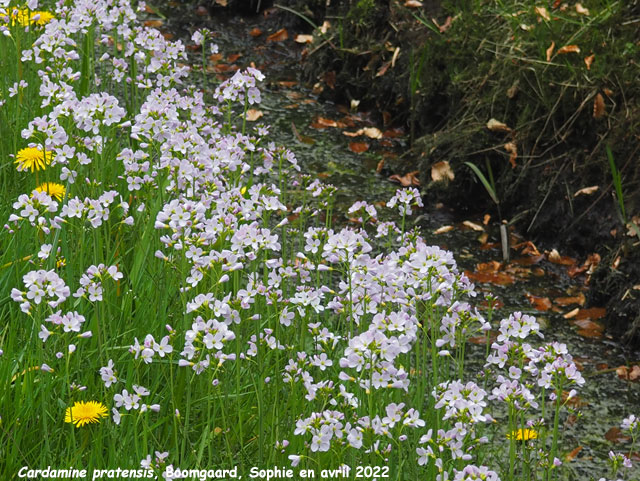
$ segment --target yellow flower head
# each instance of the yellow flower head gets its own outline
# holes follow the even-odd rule
[[[46,193],[53,198],[56,198],[59,202],[64,198],[65,192],[65,188],[62,184],[49,182],[45,182],[36,188],[37,191]]]
[[[66,410],[65,417],[65,422],[69,423],[73,423],[76,427],[80,427],[90,423],[97,423],[101,420],[99,419],[107,416],[107,409],[105,405],[97,401],[81,402],[83,401],[74,403],[74,405]]]
[[[519,429],[506,435],[508,439],[515,439],[519,441],[526,441],[534,439],[537,439],[538,435],[536,431],[531,429],[525,428],[527,429]]]
[[[52,153],[49,151],[43,152],[39,147],[28,147],[18,151],[14,163],[18,164],[16,169],[19,171],[31,170],[32,173],[35,170],[43,170],[51,163],[52,157]]]
[[[12,24],[18,23],[22,26],[35,25],[43,26],[49,22],[55,17],[50,12],[46,11],[32,11],[26,8],[22,8],[12,15]]]

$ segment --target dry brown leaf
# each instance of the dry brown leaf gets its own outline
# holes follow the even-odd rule
[[[606,314],[606,309],[599,307],[594,307],[586,309],[580,309],[575,319],[582,320],[597,320],[603,318]]]
[[[578,446],[565,456],[565,461],[569,462],[573,461],[581,450],[583,449],[582,446]]]
[[[321,129],[325,128],[330,127],[334,128],[339,126],[338,122],[334,120],[325,118],[319,116],[312,122],[311,126],[312,128]]]
[[[583,6],[582,5],[581,3],[577,3],[575,6],[576,11],[578,14],[587,15],[587,17],[590,13],[588,9]]]
[[[294,39],[295,42],[303,44],[308,43],[312,43],[313,41],[313,35],[303,34],[298,34]]]
[[[475,272],[465,271],[466,276],[471,280],[475,282],[484,283],[488,283],[500,285],[507,285],[511,284],[515,282],[515,278],[503,272]]]
[[[355,132],[343,131],[343,135],[350,137],[355,137],[363,135],[373,139],[381,139],[383,136],[382,132],[378,129],[374,127],[366,127],[362,128]]]
[[[483,225],[487,226],[491,218],[491,215],[489,214],[485,214],[483,217]]]
[[[563,318],[566,319],[570,319],[574,317],[579,313],[580,309],[581,308],[576,308],[563,315]]]
[[[381,159],[378,163],[376,167],[376,173],[380,174],[384,167],[385,162],[384,159]]]
[[[264,114],[262,111],[255,109],[248,109],[246,113],[246,120],[251,121],[255,121],[261,118]]]
[[[581,306],[585,303],[586,299],[584,293],[580,293],[576,296],[566,297],[560,297],[555,299],[554,301],[557,305],[562,306],[568,306],[574,304]]]
[[[510,128],[505,124],[504,123],[492,118],[488,121],[486,126],[490,131],[497,132],[510,132],[513,130]]]
[[[163,20],[157,19],[155,20],[147,20],[143,22],[143,25],[150,28],[158,28],[164,25],[164,24]]]
[[[603,91],[610,99],[614,95],[613,91],[610,89],[605,87],[604,89],[603,87]]]
[[[552,307],[552,303],[548,297],[544,297],[536,296],[525,292],[525,296],[532,305],[537,311],[542,311],[542,312],[550,310]]]
[[[484,230],[484,228],[480,225],[470,221],[467,220],[462,223],[462,224],[467,227],[475,231],[479,232],[483,232]]]
[[[323,35],[327,33],[327,32],[331,27],[331,25],[329,21],[325,20],[319,29],[320,31]]]
[[[446,225],[439,228],[434,231],[434,234],[441,234],[449,232],[453,230],[454,228],[455,227],[450,225]]]
[[[548,49],[547,47],[546,54],[546,59],[548,63],[551,59],[553,52],[555,48],[555,42],[552,41],[552,42]]]
[[[257,27],[254,27],[250,32],[250,36],[254,37],[255,38],[261,36],[263,32],[262,31],[262,30]]]
[[[566,45],[557,50],[557,54],[576,53],[580,53],[580,48],[576,45]]]
[[[547,21],[550,21],[551,19],[549,14],[546,8],[544,7],[535,7],[535,11],[537,15],[538,15],[542,18]]]
[[[451,169],[448,161],[441,161],[436,163],[431,166],[431,177],[434,182],[444,181],[446,182],[454,180],[455,176]]]
[[[510,163],[512,168],[516,168],[516,160],[518,155],[517,146],[514,142],[510,142],[506,144],[505,143],[504,147],[506,151],[511,154],[510,155],[509,161]]]
[[[288,34],[287,29],[283,28],[272,34],[267,37],[267,41],[275,42],[279,42],[284,41],[288,39]]]
[[[226,7],[228,3],[228,0],[215,0],[215,3],[221,6]]]
[[[349,149],[355,153],[361,153],[366,152],[369,148],[369,144],[362,142],[352,142],[350,143],[349,144]]]
[[[602,94],[598,93],[594,99],[593,110],[593,119],[600,119],[605,115],[606,111],[604,100]]]
[[[630,440],[630,437],[624,435],[619,427],[616,426],[609,429],[604,435],[605,439],[613,443],[622,443]],[[626,366],[622,366],[620,367],[626,368]]]
[[[395,174],[389,177],[389,180],[396,181],[400,183],[404,187],[415,186],[419,186],[420,184],[418,177],[419,171],[415,171],[405,174],[407,175],[402,176]]]
[[[590,55],[584,58],[584,62],[588,71],[590,68],[595,58],[595,55],[593,54]]]
[[[418,8],[423,6],[423,4],[421,1],[417,0],[406,0],[404,5],[405,7],[414,8]]]
[[[391,65],[391,61],[387,61],[389,62],[385,62],[380,68],[376,74],[376,77],[380,77],[384,75],[386,75],[385,74]]]
[[[581,189],[574,193],[574,197],[576,197],[580,195],[590,195],[598,191],[599,187],[598,185],[593,185],[595,186],[586,187]]]

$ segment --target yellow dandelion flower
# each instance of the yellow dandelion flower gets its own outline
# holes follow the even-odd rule
[[[61,202],[64,197],[65,193],[65,188],[62,184],[49,182],[46,182],[35,188],[38,192],[46,192],[50,196],[56,199]]]
[[[65,423],[73,423],[76,427],[80,427],[90,423],[97,423],[101,420],[99,419],[107,416],[107,409],[105,405],[97,401],[81,402],[83,401],[74,403],[74,405],[66,410],[65,417]]]
[[[18,164],[16,169],[19,171],[31,170],[32,173],[35,170],[43,170],[51,163],[52,157],[52,153],[48,151],[44,152],[39,147],[28,147],[18,151],[14,163]]]
[[[508,434],[507,435],[507,439],[515,439],[519,441],[526,441],[538,438],[538,433],[534,430],[526,428],[527,429],[519,429]]]
[[[12,15],[12,24],[17,23],[25,27],[29,25],[37,25],[42,26],[48,23],[55,18],[54,15],[47,11],[32,11],[26,8],[22,8],[24,9],[19,9],[16,13]]]

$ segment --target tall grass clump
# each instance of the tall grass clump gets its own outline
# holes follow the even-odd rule
[[[470,303],[476,292],[449,252],[427,245],[411,224],[411,216],[423,203],[415,189],[399,190],[382,213],[366,202],[355,203],[348,214],[361,220],[358,228],[341,227],[333,219],[334,187],[303,175],[293,152],[269,141],[268,126],[249,127],[244,121],[247,108],[260,101],[261,72],[249,67],[204,94],[188,84],[185,47],[140,24],[128,0],[100,0],[21,5],[3,0],[0,12],[2,199],[0,245],[0,473],[3,480],[38,469],[132,470],[128,477],[182,477],[178,469],[195,470],[191,478],[251,476],[251,468],[337,469],[345,465],[353,468],[344,477],[411,479],[557,479],[563,455],[562,425],[573,397],[584,381],[564,343],[529,343],[530,335],[542,336],[535,318],[517,312],[501,321],[494,341],[490,323]],[[478,369],[469,364],[469,337],[486,338],[486,358]],[[636,440],[639,422],[631,415],[621,425]],[[398,212],[402,224],[377,219]],[[614,454],[623,465],[631,462],[625,454]]]

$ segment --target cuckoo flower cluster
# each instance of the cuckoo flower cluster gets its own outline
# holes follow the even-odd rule
[[[566,418],[567,403],[585,382],[566,345],[556,342],[540,344],[541,327],[533,317],[517,312],[500,322],[498,336],[491,343],[491,318],[472,306],[476,291],[449,251],[426,244],[412,218],[423,206],[420,191],[410,187],[371,202],[359,201],[335,215],[336,187],[304,174],[293,152],[270,141],[268,127],[247,125],[246,109],[261,102],[264,75],[252,66],[240,70],[210,89],[190,86],[187,47],[140,22],[129,0],[76,0],[39,5],[37,1],[0,0],[0,45],[5,78],[0,90],[0,126],[8,197],[0,254],[8,330],[0,331],[1,355],[11,359],[9,368],[0,367],[0,380],[7,379],[7,395],[0,395],[0,416],[25,464],[84,458],[89,436],[59,436],[63,428],[88,430],[109,447],[109,465],[133,464],[162,476],[166,467],[220,465],[242,458],[262,466],[402,466],[407,478],[464,481],[510,479],[543,471],[548,480],[560,463],[559,422]],[[489,343],[480,373],[468,364],[469,339],[481,337]],[[634,444],[640,430],[635,416],[628,416],[621,425]],[[194,49],[204,49],[213,32],[193,32]],[[630,458],[612,454],[611,462],[627,467]],[[25,392],[38,402],[15,402]],[[509,444],[508,452],[486,447]]]

